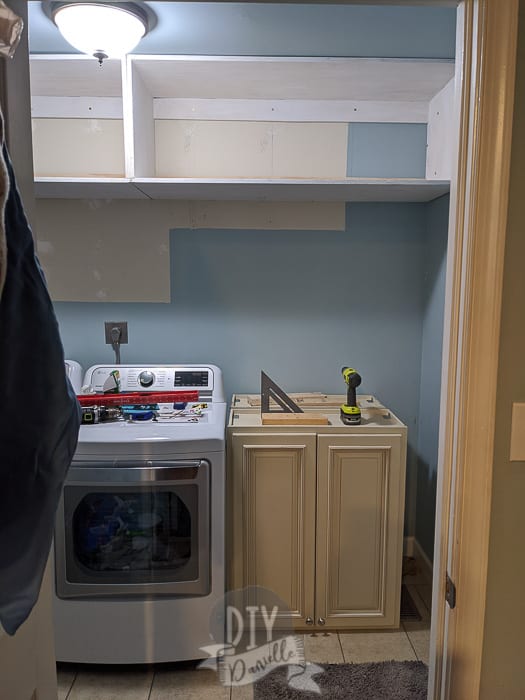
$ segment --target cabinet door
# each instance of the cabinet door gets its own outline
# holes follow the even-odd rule
[[[404,433],[385,435],[320,435],[318,439],[317,563],[316,578],[316,623],[334,628],[399,627],[399,607],[401,576],[406,451]]]
[[[231,480],[229,492],[231,497],[231,513],[230,536],[232,544],[232,554],[230,587],[260,586],[273,592],[289,606],[293,619],[303,626],[307,617],[314,617],[314,592],[315,558],[316,434],[231,434],[229,461]]]

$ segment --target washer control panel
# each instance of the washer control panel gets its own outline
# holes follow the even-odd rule
[[[184,387],[207,388],[209,384],[209,373],[205,370],[193,370],[189,371],[184,370],[180,371],[175,371],[174,387]]]
[[[224,396],[221,370],[214,365],[176,365],[154,365],[146,366],[124,365],[95,365],[88,369],[85,376],[84,385],[90,387],[92,392],[102,393],[111,381],[118,382],[119,392],[144,391],[198,390],[202,399],[212,400],[216,402],[224,402]]]

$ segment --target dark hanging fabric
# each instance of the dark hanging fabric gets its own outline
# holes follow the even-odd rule
[[[0,167],[0,180],[7,178],[8,191],[3,220],[7,247],[7,263],[4,267],[5,280],[0,299],[0,623],[9,634],[13,634],[28,616],[37,600],[51,544],[56,511],[62,488],[76,445],[80,420],[79,407],[73,390],[65,374],[63,352],[57,323],[42,271],[35,256],[33,238],[21,203],[7,149],[3,146],[6,169]]]

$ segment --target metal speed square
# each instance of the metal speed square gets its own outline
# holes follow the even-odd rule
[[[272,380],[262,370],[261,375],[261,420],[263,425],[325,425],[329,423],[328,417],[319,414],[310,412],[306,413]],[[271,400],[279,405],[280,409],[270,408],[270,402]]]

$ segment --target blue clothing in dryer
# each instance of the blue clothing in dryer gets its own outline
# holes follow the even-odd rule
[[[80,412],[75,394],[65,374],[63,353],[58,326],[41,268],[35,256],[33,238],[23,209],[6,147],[3,151],[9,188],[4,219],[7,248],[7,262],[5,282],[0,299],[0,622],[9,634],[13,634],[28,616],[37,600],[53,534],[55,515],[63,484],[76,446],[80,419]]]

